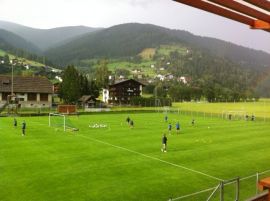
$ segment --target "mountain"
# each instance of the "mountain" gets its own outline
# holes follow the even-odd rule
[[[48,29],[38,29],[25,26],[14,23],[4,21],[0,21],[0,28],[14,33],[20,36],[26,40],[36,45],[39,49],[43,51],[51,47],[60,45],[74,39],[79,36],[98,30],[100,30],[100,28],[94,28],[83,26],[75,26],[63,27]]]
[[[107,57],[111,58],[128,57],[138,55],[144,48],[155,48],[161,45],[178,43],[197,50],[232,61],[240,65],[252,68],[263,68],[270,67],[270,54],[264,52],[251,49],[213,38],[196,36],[186,31],[176,30],[169,29],[153,25],[147,24],[130,23],[115,26],[87,34],[73,40],[61,46],[54,48],[48,49],[45,53],[50,59],[59,64],[66,64],[83,59]]]
[[[33,53],[39,54],[40,52],[40,50],[33,44],[27,41],[23,38],[6,30],[0,29],[0,49],[4,49],[3,50],[16,52],[16,50],[22,50]]]

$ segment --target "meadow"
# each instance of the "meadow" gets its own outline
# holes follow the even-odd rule
[[[222,114],[222,112],[227,111],[242,111],[246,113],[250,116],[253,114],[257,117],[264,118],[270,118],[270,100],[268,99],[260,99],[259,101],[251,102],[239,102],[231,103],[233,102],[223,103],[225,102],[220,103],[216,103],[202,102],[182,102],[173,103],[172,106],[183,111],[207,113],[209,114],[213,113],[214,114]]]
[[[0,50],[0,56],[5,56],[6,54],[8,55],[10,59],[15,59],[16,57],[19,61],[23,61],[24,64],[29,64],[27,65],[33,66],[40,67],[45,65],[38,62],[34,61],[19,57],[18,59],[15,55],[8,53],[5,51],[1,49]]]
[[[0,117],[0,195],[1,201],[95,201],[101,200],[112,201],[165,201],[171,197],[175,200],[195,201],[205,200],[210,195],[211,191],[182,199],[175,199],[178,197],[214,187],[221,181],[238,177],[243,178],[269,169],[270,144],[270,124],[262,121],[228,120],[213,117],[195,116],[186,115],[175,113],[168,113],[168,122],[164,121],[164,114],[151,112],[131,112],[125,113],[119,112],[74,116],[70,116],[69,120],[80,131],[70,132],[64,132],[62,127],[48,127],[48,117],[17,117],[19,127],[13,128],[13,117]],[[241,182],[240,200],[245,200],[256,192],[255,176]],[[168,141],[168,153],[161,152],[161,139],[163,133],[167,133]],[[234,195],[234,185],[224,187],[227,200],[231,200]],[[27,125],[26,136],[21,136],[21,123],[24,119]],[[136,125],[131,129],[125,121],[129,115]],[[178,136],[175,131],[174,126],[178,120],[181,125],[181,130]],[[96,128],[88,127],[95,124],[107,125],[107,128]],[[167,131],[169,121],[173,126],[173,130],[170,136]],[[195,126],[191,125],[191,119],[195,117]],[[217,201],[218,194],[212,199]],[[262,177],[269,176],[269,173],[260,176]]]

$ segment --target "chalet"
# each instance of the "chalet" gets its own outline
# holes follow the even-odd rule
[[[143,95],[142,94],[142,87],[145,86],[145,85],[133,79],[127,79],[129,80],[118,81],[111,85],[109,85],[109,96],[108,101],[109,103],[118,104],[129,104],[132,97],[139,96]]]
[[[105,103],[108,103],[109,101],[109,90],[107,89],[103,89],[102,91],[102,95],[103,99],[101,100]]]
[[[80,105],[84,108],[91,108],[95,107],[96,103],[97,102],[95,97],[90,95],[83,95],[79,100]]]
[[[47,78],[43,77],[30,77],[14,76],[13,81],[13,90],[14,94],[19,101],[20,106],[23,107],[50,107],[52,104],[53,85]],[[1,75],[0,76],[0,104],[6,103],[8,99],[8,96],[11,95],[12,87],[12,83],[11,76]]]

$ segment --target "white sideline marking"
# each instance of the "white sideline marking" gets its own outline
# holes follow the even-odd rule
[[[218,184],[218,186],[210,188],[200,191],[190,194],[182,196],[175,198],[170,199],[173,201],[178,200],[185,198],[194,196],[202,193],[212,191],[218,187],[220,186]]]
[[[84,138],[107,145],[120,149],[143,156],[147,158],[149,158],[153,160],[159,161],[163,163],[167,164],[180,168],[205,176],[219,181],[223,181],[222,179],[218,178],[202,172],[192,169],[188,168],[184,166],[172,163],[155,157],[149,156],[139,152],[131,150],[126,148],[111,144],[110,143],[99,140],[81,135],[76,135],[83,138]]]

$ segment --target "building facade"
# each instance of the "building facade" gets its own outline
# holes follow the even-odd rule
[[[142,89],[145,85],[133,79],[129,79],[127,80],[123,80],[115,83],[111,85],[109,85],[109,94],[108,99],[109,103],[116,104],[129,104],[132,97],[137,97],[142,95]]]
[[[9,96],[12,92],[12,87],[13,89],[13,93],[16,98],[19,102],[18,104],[22,107],[51,107],[52,103],[53,87],[53,85],[47,78],[43,77],[32,77],[14,76],[13,81],[13,88],[12,85],[12,80],[11,76],[1,75],[0,76],[0,103],[2,104],[7,102]]]

